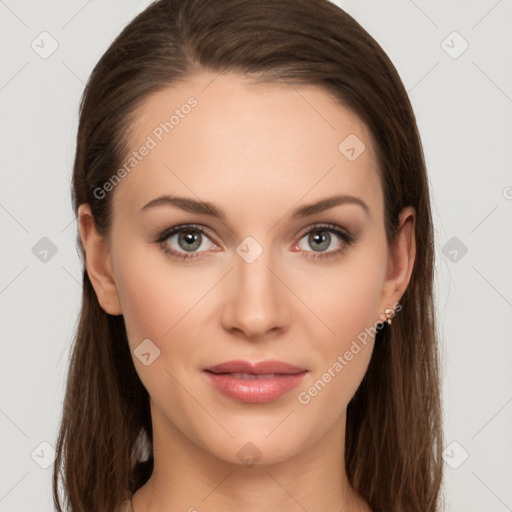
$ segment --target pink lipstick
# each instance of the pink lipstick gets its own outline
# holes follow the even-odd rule
[[[240,360],[234,360],[203,369],[215,388],[231,399],[244,403],[263,404],[277,399],[300,384],[307,370],[284,362],[271,360],[258,362],[251,362]]]

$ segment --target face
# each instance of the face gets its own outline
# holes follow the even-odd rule
[[[133,160],[126,165],[121,181],[102,190],[112,195],[113,216],[103,275],[92,256],[88,261],[88,270],[103,308],[111,314],[123,314],[135,367],[150,396],[154,430],[158,436],[179,438],[222,460],[242,464],[244,454],[257,455],[261,463],[282,461],[303,451],[344,428],[346,408],[366,372],[373,346],[375,327],[385,311],[400,299],[409,275],[404,248],[397,259],[387,243],[384,228],[384,202],[375,153],[369,132],[357,117],[319,87],[254,83],[244,76],[201,74],[149,98],[138,112],[130,139]],[[232,360],[249,362],[280,361],[295,368],[262,367],[259,379],[242,368],[224,368],[224,376],[204,370]]]

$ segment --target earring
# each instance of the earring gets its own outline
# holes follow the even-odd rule
[[[394,310],[389,308],[385,310],[385,312],[388,316],[386,320],[384,321],[389,325],[391,325],[392,322],[391,317],[393,317],[395,312],[394,311]]]

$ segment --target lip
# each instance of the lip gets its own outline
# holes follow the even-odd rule
[[[214,387],[228,397],[239,402],[257,404],[261,404],[276,400],[300,384],[307,370],[284,362],[272,360],[257,362],[239,360],[225,362],[202,370],[209,378]]]
[[[257,375],[272,374],[272,373],[285,374],[296,374],[307,370],[281,361],[273,360],[269,360],[257,362],[253,362],[242,360],[232,360],[204,369],[216,373],[245,373]]]

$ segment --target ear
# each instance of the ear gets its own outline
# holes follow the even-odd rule
[[[416,216],[415,209],[411,206],[407,206],[400,212],[399,217],[397,231],[388,253],[389,257],[385,281],[383,285],[381,300],[381,315],[389,308],[394,311],[409,283],[415,261],[416,251],[415,229],[416,221]]]
[[[120,315],[122,313],[115,283],[112,271],[110,249],[108,242],[102,237],[98,233],[94,224],[92,212],[89,205],[85,203],[79,206],[78,211],[78,222],[81,241],[84,249],[86,271],[94,288],[100,304],[103,310],[109,314],[114,315]]]

